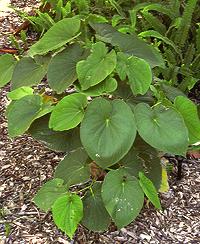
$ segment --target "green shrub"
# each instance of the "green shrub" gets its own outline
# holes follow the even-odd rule
[[[76,230],[79,222],[92,231],[105,231],[112,220],[120,228],[127,225],[137,217],[143,206],[144,194],[157,209],[162,209],[157,193],[161,187],[162,179],[162,167],[158,153],[168,153],[185,156],[189,145],[200,141],[200,122],[195,104],[188,99],[181,91],[157,77],[158,71],[166,68],[166,63],[159,49],[139,38],[134,31],[134,9],[129,11],[131,6],[127,6],[126,1],[120,1],[121,5],[114,1],[107,1],[105,7],[101,9],[103,15],[99,15],[99,7],[105,1],[96,1],[96,9],[93,2],[85,1],[73,1],[76,11],[72,11],[71,16],[58,21],[46,32],[40,40],[33,44],[25,55],[16,59],[10,55],[4,55],[0,57],[0,83],[2,87],[11,80],[12,91],[7,95],[11,101],[7,109],[8,127],[9,136],[13,138],[27,132],[34,138],[42,142],[50,149],[67,153],[65,157],[58,165],[53,179],[44,184],[35,197],[34,202],[44,211],[52,211],[53,219],[57,226],[71,238]],[[52,90],[51,94],[46,94],[44,89],[40,90],[38,85],[47,73],[45,88],[49,85]],[[175,44],[157,32],[151,32],[172,48],[176,49]],[[146,16],[152,16],[148,14],[152,5],[146,5]],[[119,15],[110,16],[109,8],[113,14],[116,10]],[[126,26],[118,25],[121,20],[125,21]],[[131,18],[125,18],[131,11]],[[165,29],[160,25],[159,30]]]

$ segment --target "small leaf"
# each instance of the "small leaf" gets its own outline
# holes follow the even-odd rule
[[[87,109],[83,120],[81,124],[80,135],[82,143],[88,154],[100,167],[105,168],[116,163],[118,161],[126,154],[131,147],[134,141],[136,134],[136,129],[135,125],[134,116],[130,108],[126,103],[121,100],[115,100],[111,101],[101,98],[96,98],[89,104]]]
[[[12,89],[16,89],[23,86],[29,86],[36,85],[42,80],[46,73],[47,69],[46,70],[46,65],[42,65],[35,62],[35,60],[29,57],[24,57],[19,61],[18,61],[15,67],[12,78]]]
[[[111,74],[114,69],[116,65],[116,54],[114,50],[108,53],[107,54],[108,50],[103,42],[99,42],[94,44],[93,43],[92,52],[88,57],[86,60],[83,60],[77,63],[77,72],[80,84],[81,84],[82,90],[87,90],[88,88],[97,84],[104,80],[107,76]]]
[[[103,81],[96,85],[84,91],[81,90],[81,87],[76,85],[77,90],[82,93],[83,93],[88,96],[99,96],[104,94],[108,94],[111,93],[117,89],[117,83],[116,79],[108,77]]]
[[[68,130],[73,128],[77,126],[82,120],[84,116],[84,109],[87,105],[87,97],[83,94],[72,94],[63,98],[55,107],[51,115],[49,125],[53,130],[58,131]]]
[[[82,145],[80,141],[80,137],[79,128],[61,132],[54,131],[50,129],[48,125],[50,116],[48,115],[47,115],[35,120],[31,125],[28,131],[31,135],[31,136],[37,140],[41,141],[46,146],[50,149],[54,151],[66,152],[67,153],[74,150],[79,148],[83,146]]]
[[[169,187],[168,178],[166,167],[163,166],[162,169],[162,179],[160,187],[159,192],[164,193],[169,191]]]
[[[84,226],[90,230],[95,231],[106,231],[110,223],[110,217],[106,209],[105,209],[101,194],[101,189],[102,185],[100,182],[96,182],[92,187],[92,190],[87,192],[83,199],[84,212],[84,216],[81,222]]]
[[[82,183],[89,180],[90,176],[90,172],[89,165],[87,161],[88,159],[88,155],[86,154],[84,149],[80,148],[66,155],[65,157],[58,165],[55,172],[55,178],[59,178],[63,179],[65,183],[69,186],[77,184]]]
[[[125,54],[121,52],[117,54],[118,59],[117,60],[117,64],[116,69],[119,74],[120,78],[124,81],[127,75],[128,79],[128,82],[134,95],[140,94],[143,95],[147,92],[149,88],[152,81],[152,74],[151,69],[149,65],[145,60],[132,56],[125,55]]]
[[[188,132],[182,117],[175,109],[171,108],[166,108],[160,105],[155,106],[157,107],[152,108],[148,105],[143,103],[139,103],[141,104],[136,105],[135,110],[136,121],[139,134],[144,140],[153,147],[157,148],[159,150],[170,153],[175,154],[181,155],[185,155],[188,145]]]
[[[61,93],[71,85],[77,78],[76,70],[76,66],[77,62],[83,59],[84,49],[82,48],[78,45],[72,45],[68,47],[63,51],[59,53],[52,58],[48,67],[47,77],[48,81],[49,84],[52,89],[58,93]]]
[[[182,115],[189,132],[189,136],[190,144],[193,144],[200,141],[200,120],[198,114],[197,108],[195,104],[190,100],[187,97],[179,96],[175,99],[174,103],[176,108],[181,114]]]
[[[10,54],[5,54],[0,56],[0,88],[7,84],[7,83],[11,80],[13,72],[16,62],[12,55]]]
[[[64,232],[72,239],[73,236],[77,228],[77,227],[83,216],[83,204],[79,196],[72,194],[68,193],[67,195],[63,196],[62,196],[55,201],[52,208],[53,219],[58,228],[62,230]]]
[[[10,100],[18,100],[27,95],[32,95],[34,91],[31,87],[22,86],[22,87],[16,89],[8,93],[7,96]]]
[[[35,196],[33,200],[34,202],[38,207],[46,212],[51,209],[52,206],[56,200],[58,198],[64,194],[66,193],[67,189],[63,184],[64,181],[61,179],[52,179],[44,184],[40,189]]]
[[[144,195],[142,190],[139,184],[139,182],[136,177],[131,176],[123,169],[114,170],[109,172],[106,176],[103,183],[102,190],[102,197],[106,208],[110,215],[119,229],[127,225],[135,219],[138,215],[143,206],[144,199]]]
[[[61,47],[75,38],[80,28],[80,20],[77,18],[64,18],[52,26],[44,35],[41,39],[32,46],[31,47],[29,51],[30,56],[33,56],[37,54],[41,55],[44,54],[48,53],[50,51],[57,49]]]
[[[161,207],[159,198],[155,187],[151,180],[144,175],[144,173],[140,172],[139,172],[139,183],[145,194],[152,203],[156,208],[161,210],[162,209]]]
[[[29,128],[31,124],[34,120],[41,109],[42,101],[41,97],[38,95],[30,95],[23,97],[20,99],[13,102],[12,103],[10,107],[9,106],[7,110],[8,126],[9,137],[14,137],[20,135],[21,135]]]

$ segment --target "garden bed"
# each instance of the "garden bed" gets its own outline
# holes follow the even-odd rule
[[[5,108],[7,101],[6,95],[9,90],[9,85],[0,91],[0,192],[0,209],[1,213],[0,224],[0,243],[79,243],[83,244],[88,243],[198,243],[200,240],[200,160],[187,159],[183,161],[183,177],[179,182],[176,178],[176,164],[170,178],[170,188],[169,192],[161,195],[161,200],[163,212],[157,211],[150,206],[145,206],[142,212],[136,220],[128,226],[117,231],[113,226],[107,232],[101,233],[88,232],[83,226],[79,228],[73,240],[70,242],[68,238],[59,231],[52,221],[50,214],[46,214],[38,210],[31,200],[41,185],[52,177],[56,165],[63,156],[62,154],[57,154],[45,148],[39,143],[35,141],[30,137],[26,136],[19,137],[14,140],[9,139],[7,133],[7,125],[5,117]],[[0,24],[3,35],[0,39],[1,48],[9,46],[7,36],[20,24],[14,12],[9,15],[2,15]],[[35,1],[12,1],[13,5],[23,8],[34,6]]]

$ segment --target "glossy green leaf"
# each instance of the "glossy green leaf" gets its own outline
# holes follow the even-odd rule
[[[49,128],[48,123],[49,125],[49,119],[50,117],[51,116],[47,115],[35,120],[31,125],[28,131],[34,139],[41,141],[46,146],[50,149],[54,151],[69,152],[79,148],[82,147],[80,140],[79,128],[61,132],[55,131]]]
[[[105,207],[102,199],[101,192],[102,183],[98,182],[96,182],[92,187],[92,191],[88,190],[87,194],[84,196],[83,201],[84,212],[82,221],[81,222],[84,226],[90,230],[95,231],[106,231],[110,223],[110,217]]]
[[[63,98],[55,107],[51,115],[49,125],[53,130],[59,131],[68,130],[73,128],[77,126],[82,120],[84,116],[84,109],[87,105],[87,98],[85,95],[81,94],[72,94]]]
[[[157,191],[153,183],[150,179],[146,177],[144,173],[140,172],[139,173],[139,183],[145,194],[152,203],[156,208],[161,210],[162,209],[161,206]]]
[[[96,85],[84,91],[82,91],[80,86],[76,86],[77,90],[82,93],[83,93],[88,96],[99,96],[104,94],[108,94],[111,93],[117,89],[117,83],[116,79],[109,77],[103,81]]]
[[[47,77],[48,81],[49,84],[52,89],[58,93],[62,93],[66,89],[77,79],[76,68],[76,63],[82,59],[83,59],[84,49],[80,47],[81,46],[75,44],[66,48],[65,50],[52,57],[52,58],[48,67]]]
[[[73,236],[77,228],[77,227],[83,216],[83,204],[79,196],[72,194],[68,193],[67,195],[63,196],[62,196],[55,201],[52,208],[53,219],[58,228],[62,230],[64,232],[72,239]]]
[[[61,196],[66,193],[67,189],[63,184],[64,181],[61,179],[52,179],[44,184],[40,189],[35,196],[33,200],[34,202],[38,207],[46,212],[51,209],[52,206],[56,200],[57,199]]]
[[[0,88],[7,84],[10,81],[12,77],[13,72],[16,62],[14,58],[11,54],[5,54],[0,56]]]
[[[136,34],[132,33],[131,35],[129,34],[124,34],[119,32],[109,24],[104,24],[100,23],[96,24],[92,23],[91,25],[94,30],[95,30],[97,34],[97,38],[104,42],[112,44],[114,46],[118,46],[122,52],[124,52],[132,56],[132,55],[145,60],[149,63],[152,68],[156,66],[164,67],[165,66],[164,61],[159,51],[152,46],[148,45],[145,41],[139,39]]]
[[[102,190],[102,197],[106,208],[118,228],[121,228],[127,225],[135,219],[138,215],[143,206],[144,199],[144,195],[139,183],[138,179],[134,177],[129,175],[124,169],[114,170],[109,172],[106,176],[103,183]]]
[[[69,186],[77,184],[82,183],[89,180],[90,176],[90,170],[88,162],[88,156],[85,151],[84,149],[80,148],[68,154],[65,157],[58,165],[55,172],[55,178],[59,178],[63,179],[65,183]]]
[[[8,128],[9,136],[11,137],[15,137],[19,135],[21,135],[29,128],[31,124],[34,120],[41,109],[42,101],[41,97],[37,95],[28,95],[16,101],[15,100],[13,104],[9,109],[7,114],[8,122]]]
[[[18,100],[27,95],[32,95],[34,91],[31,87],[23,86],[21,87],[16,89],[8,93],[7,96],[10,100]]]
[[[29,86],[36,85],[42,80],[45,75],[47,70],[45,65],[42,65],[35,62],[35,60],[29,57],[24,57],[19,61],[18,61],[15,67],[12,78],[12,89],[16,89],[23,86]]]
[[[41,39],[32,46],[31,47],[29,51],[30,56],[33,56],[37,54],[41,55],[44,54],[48,53],[50,51],[57,49],[61,47],[75,38],[80,28],[80,20],[77,18],[64,18],[52,26],[44,35]]]
[[[87,90],[88,88],[97,84],[104,80],[109,74],[111,74],[114,69],[116,65],[116,54],[114,50],[108,53],[108,50],[104,43],[100,42],[93,44],[92,48],[92,52],[88,57],[86,60],[79,61],[77,64],[77,70],[78,78],[82,88],[82,90]]]
[[[182,117],[175,109],[171,108],[166,108],[160,105],[156,106],[157,107],[152,108],[148,105],[143,103],[139,103],[135,108],[135,114],[137,126],[138,131],[141,137],[149,144],[153,147],[157,148],[159,150],[170,153],[175,154],[181,155],[185,155],[187,149],[188,143],[188,132]]]
[[[140,94],[143,95],[147,92],[149,88],[152,81],[152,74],[151,69],[148,63],[144,60],[133,56],[129,56],[123,53],[119,52],[117,55],[117,64],[116,69],[121,79],[121,80],[125,80],[127,76],[128,78],[128,82],[134,95]]]
[[[121,100],[115,100],[111,101],[101,98],[96,98],[89,104],[87,109],[83,120],[81,124],[80,133],[82,143],[88,154],[99,166],[105,168],[116,163],[118,161],[128,152],[132,145],[134,141],[136,134],[136,128],[135,123],[134,116],[130,108],[126,103]]]
[[[200,141],[200,120],[198,114],[197,108],[195,104],[190,100],[187,98],[182,96],[178,96],[175,100],[174,104],[175,104],[176,109],[180,112],[183,117],[183,118],[188,129],[189,135],[190,144],[193,144]]]

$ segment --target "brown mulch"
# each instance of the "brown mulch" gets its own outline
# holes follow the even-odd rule
[[[91,243],[113,243],[117,244],[124,243],[139,243],[143,244],[148,243],[156,244],[173,243],[200,243],[200,159],[193,160],[189,159],[183,161],[183,178],[179,181],[176,180],[176,165],[170,177],[170,188],[169,192],[161,195],[161,199],[163,211],[156,211],[154,208],[145,206],[142,212],[136,220],[126,227],[119,230],[112,228],[108,231],[100,234],[91,232],[80,226],[73,240],[71,241],[55,227],[50,214],[46,214],[38,210],[32,202],[32,198],[40,186],[45,182],[52,177],[55,167],[62,156],[47,149],[30,137],[26,136],[19,137],[14,140],[9,139],[7,133],[7,123],[5,117],[5,109],[7,102],[6,93],[10,90],[8,86],[0,91],[0,243],[18,243],[22,244],[35,243],[39,244],[70,243],[90,244]],[[0,30],[4,30],[4,37],[0,37],[0,45],[7,45],[7,35],[12,29],[17,27],[19,23],[18,18],[12,13],[2,20],[0,24]],[[34,6],[35,1],[13,1],[13,4],[21,8]],[[6,229],[8,233],[6,238]]]

